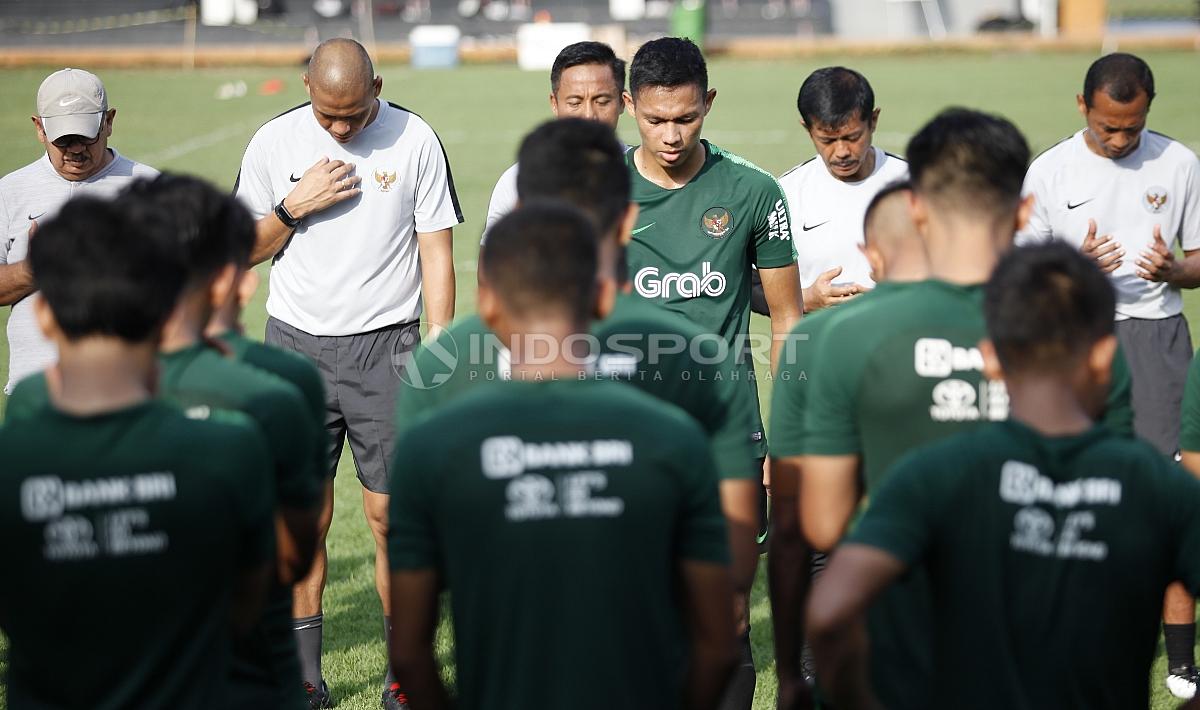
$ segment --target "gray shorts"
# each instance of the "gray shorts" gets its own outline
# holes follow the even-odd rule
[[[1127,319],[1116,322],[1116,334],[1130,368],[1135,435],[1149,442],[1165,455],[1174,456],[1179,450],[1182,399],[1193,352],[1187,321],[1181,314],[1163,319]]]
[[[395,439],[394,408],[400,378],[394,363],[403,362],[402,355],[420,344],[419,322],[414,321],[361,334],[342,336],[314,336],[272,317],[267,322],[265,337],[267,343],[303,354],[315,363],[322,376],[326,401],[325,425],[328,433],[330,477],[336,472],[344,441],[348,438],[359,480],[366,489],[377,493],[387,493]]]

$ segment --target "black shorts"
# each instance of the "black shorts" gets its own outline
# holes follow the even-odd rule
[[[329,476],[335,475],[344,442],[348,437],[359,480],[365,488],[376,493],[387,493],[395,439],[394,415],[396,396],[400,384],[399,363],[406,361],[404,354],[414,349],[420,342],[419,321],[414,321],[359,334],[340,336],[314,336],[272,317],[267,322],[265,339],[267,343],[303,354],[316,364],[323,380],[326,403],[325,423],[329,438]]]
[[[1130,319],[1116,321],[1116,333],[1130,370],[1132,390],[1131,394],[1135,435],[1149,442],[1165,455],[1174,456],[1179,450],[1182,399],[1193,352],[1187,320],[1181,315],[1160,319]]]

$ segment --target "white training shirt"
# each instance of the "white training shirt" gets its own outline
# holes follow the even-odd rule
[[[831,175],[823,160],[817,156],[791,169],[778,179],[789,204],[802,287],[809,288],[821,274],[840,265],[843,270],[833,283],[837,285],[859,284],[873,287],[869,264],[858,247],[864,243],[863,222],[867,207],[875,195],[888,185],[908,178],[908,166],[904,160],[873,146],[875,165],[871,175],[859,182],[845,182]]]
[[[38,160],[0,178],[0,264],[13,264],[23,261],[28,257],[30,223],[36,221],[41,225],[54,216],[68,200],[79,195],[103,198],[112,198],[135,179],[155,177],[159,171],[124,157],[110,147],[113,159],[96,174],[83,181],[70,181],[57,174],[45,153]],[[41,334],[33,312],[33,293],[13,304],[7,327],[9,354],[8,380],[4,391],[9,394],[19,380],[42,371],[57,362],[57,348]]]
[[[491,195],[484,230],[481,236],[480,245],[484,243],[487,233],[493,225],[516,208],[518,201],[517,183],[518,169],[518,164],[515,163],[501,175],[496,184]]]
[[[1161,319],[1182,313],[1182,300],[1179,289],[1140,278],[1135,274],[1139,253],[1152,247],[1154,225],[1160,225],[1163,239],[1172,251],[1179,242],[1184,250],[1200,250],[1200,161],[1192,150],[1169,138],[1149,130],[1143,132],[1138,147],[1129,155],[1116,161],[1096,154],[1087,147],[1082,130],[1044,152],[1032,162],[1025,179],[1024,193],[1035,197],[1029,225],[1018,235],[1018,244],[1057,238],[1080,248],[1088,232],[1088,219],[1096,220],[1098,236],[1111,235],[1124,249],[1123,265],[1110,275],[1117,292],[1117,318]]]
[[[266,311],[279,320],[312,335],[335,336],[358,334],[418,319],[422,313],[420,264],[416,232],[427,233],[453,227],[463,221],[447,157],[433,129],[416,114],[381,100],[376,118],[348,144],[339,144],[318,124],[309,104],[304,104],[268,122],[255,133],[245,153],[235,192],[257,219],[266,216],[294,187],[299,178],[322,157],[354,163],[363,194],[306,217],[272,263]]]

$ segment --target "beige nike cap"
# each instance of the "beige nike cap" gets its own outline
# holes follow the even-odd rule
[[[47,137],[52,142],[66,135],[79,135],[91,139],[98,135],[104,115],[108,108],[106,92],[101,80],[92,73],[80,69],[66,68],[49,75],[42,83],[37,94],[37,110]]]

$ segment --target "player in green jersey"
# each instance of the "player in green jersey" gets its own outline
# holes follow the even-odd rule
[[[562,199],[584,210],[601,230],[600,268],[606,280],[615,279],[618,288],[612,310],[592,328],[600,374],[629,383],[663,401],[678,406],[694,418],[709,436],[720,482],[720,496],[729,531],[738,631],[741,642],[739,664],[726,695],[748,703],[753,696],[756,680],[749,634],[749,597],[758,562],[758,466],[752,440],[745,435],[758,415],[753,394],[734,377],[736,370],[722,341],[682,316],[633,296],[624,253],[638,209],[628,201],[630,176],[611,130],[577,121],[545,123],[525,138],[520,150],[521,164],[533,167],[517,175],[520,200]]]
[[[706,334],[686,318],[649,304],[628,293],[629,284],[624,278],[623,248],[637,211],[629,202],[629,174],[624,165],[623,151],[609,128],[573,119],[544,123],[528,135],[520,148],[520,164],[533,168],[521,172],[517,184],[521,200],[562,199],[585,211],[602,233],[600,268],[606,280],[625,281],[625,288],[618,291],[612,311],[592,328],[598,373],[626,381],[661,400],[680,407],[700,423],[710,438],[719,476],[722,507],[728,523],[739,629],[743,640],[742,665],[733,683],[752,695],[755,679],[748,635],[748,598],[757,565],[757,462],[747,431],[756,406],[749,392],[732,379],[720,339]],[[399,426],[412,421],[419,412],[430,411],[480,384],[500,378],[497,365],[506,349],[475,314],[458,320],[449,330],[449,340],[442,339],[416,354],[400,398]]]
[[[642,144],[627,153],[632,182],[632,196],[640,211],[627,259],[635,294],[687,317],[708,332],[721,335],[735,354],[738,377],[757,398],[752,358],[749,353],[751,266],[758,268],[771,318],[772,343],[770,351],[772,368],[784,339],[804,311],[787,204],[781,188],[769,173],[701,138],[704,120],[715,100],[717,90],[709,88],[705,61],[699,49],[688,40],[668,37],[648,42],[639,49],[630,67],[630,89],[625,95],[626,107],[636,121]],[[762,458],[767,454],[760,417],[750,433]]]
[[[325,431],[325,392],[321,376],[313,362],[297,352],[273,346],[245,336],[240,320],[242,311],[253,297],[260,281],[255,270],[243,266],[235,284],[235,294],[214,312],[206,331],[207,337],[223,343],[237,360],[271,374],[291,384],[302,394],[307,411],[315,424],[319,445],[313,449],[315,472],[329,471],[327,435]],[[328,686],[322,679],[321,650],[323,631],[323,614],[292,619],[295,645],[299,650],[301,686],[312,708],[328,707],[333,703]],[[332,515],[333,479],[329,477],[323,483],[313,566],[308,575],[323,574],[326,567],[323,563],[326,553],[323,531],[329,530]],[[281,655],[293,644],[280,637],[278,647]],[[303,593],[293,586],[293,597]]]
[[[117,204],[132,219],[175,239],[189,273],[181,297],[164,328],[158,386],[162,396],[194,413],[219,409],[237,411],[249,416],[265,436],[272,455],[277,505],[279,565],[259,629],[238,645],[232,679],[237,693],[229,707],[300,707],[304,704],[295,644],[291,629],[291,583],[306,572],[314,554],[319,497],[324,471],[315,467],[320,438],[299,391],[284,380],[231,358],[218,345],[204,339],[203,332],[215,307],[230,298],[236,276],[248,259],[254,232],[251,217],[235,200],[197,179],[165,174],[153,180],[136,182],[117,198]],[[54,367],[44,376],[29,377],[12,395],[12,414],[19,417],[58,386]]]
[[[259,425],[271,445],[275,469],[280,566],[271,589],[268,604],[256,634],[236,649],[233,684],[241,694],[233,707],[261,707],[265,703],[288,708],[304,707],[295,640],[291,628],[291,583],[306,574],[315,552],[320,495],[327,473],[319,466],[321,443],[320,427],[309,415],[302,392],[288,382],[235,359],[203,336],[215,309],[235,297],[237,277],[247,265],[254,238],[253,219],[237,201],[198,179],[168,175],[133,185],[118,198],[118,204],[136,218],[158,224],[176,234],[190,274],[175,310],[164,331],[161,378],[163,394],[190,408],[216,407],[244,412]]]
[[[1030,209],[1019,193],[1030,150],[1019,130],[1003,119],[963,109],[950,109],[938,115],[912,138],[907,151],[913,186],[911,216],[926,247],[931,278],[885,294],[875,294],[855,308],[834,309],[814,350],[811,367],[823,374],[811,381],[804,414],[803,471],[798,484],[804,513],[800,522],[806,538],[818,550],[830,550],[844,533],[864,494],[869,497],[895,459],[917,446],[975,426],[982,421],[1007,418],[1007,398],[1003,383],[984,379],[978,343],[983,338],[982,285]],[[871,611],[873,688],[889,708],[925,708],[930,688],[929,608],[920,569],[903,584],[893,587]]]
[[[823,687],[833,690],[837,708],[874,707],[864,665],[877,659],[866,653],[859,625],[871,601],[908,571],[927,569],[933,599],[934,675],[937,693],[927,699],[926,708],[1145,708],[1163,595],[1168,582],[1181,579],[1192,592],[1200,588],[1200,484],[1146,443],[1118,435],[1094,423],[1108,390],[1115,350],[1113,289],[1096,265],[1069,245],[1052,244],[1016,249],[998,264],[983,298],[989,339],[980,347],[989,376],[1005,378],[1011,401],[1012,419],[954,435],[904,456],[872,495],[872,503],[815,586],[808,618]]]
[[[604,293],[597,278],[598,237],[586,216],[560,203],[530,203],[495,224],[481,252],[478,310],[486,325],[506,343],[536,333],[564,345],[542,358],[512,354],[511,379],[482,386],[427,416],[400,434],[392,484],[388,556],[392,571],[392,664],[415,707],[448,707],[433,651],[439,587],[451,593],[455,632],[456,683],[460,706],[529,710],[715,707],[733,660],[734,636],[726,534],[708,441],[698,424],[684,413],[632,388],[596,379],[588,370],[587,326]]]
[[[5,561],[6,582],[0,586],[0,627],[9,640],[7,688],[8,707],[59,707],[176,709],[230,707],[227,687],[233,620],[243,634],[258,617],[273,565],[273,502],[268,453],[260,434],[243,419],[238,423],[194,420],[155,398],[157,341],[186,274],[173,242],[104,201],[83,197],[68,202],[56,217],[40,227],[29,256],[41,295],[34,305],[41,330],[57,345],[56,388],[45,406],[0,428],[5,464],[0,470],[0,551]]]
[[[772,430],[772,484],[771,513],[772,529],[768,559],[780,708],[809,707],[809,686],[814,680],[811,661],[804,646],[803,611],[811,576],[810,566],[821,567],[825,559],[819,552],[816,560],[800,529],[801,501],[797,496],[804,455],[804,423],[808,391],[817,375],[812,367],[812,351],[824,341],[824,329],[835,310],[825,309],[807,315],[793,331],[775,377],[771,414]],[[841,307],[847,309],[856,308],[871,298],[905,288],[928,277],[929,268],[924,246],[908,211],[911,185],[903,180],[882,188],[867,206],[864,219],[864,244],[862,248],[877,287]]]

